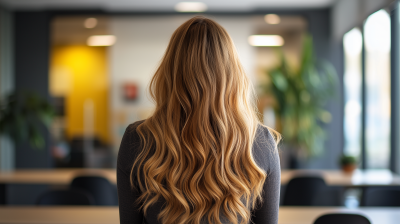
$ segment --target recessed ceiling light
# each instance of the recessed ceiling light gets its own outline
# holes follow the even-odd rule
[[[116,36],[112,35],[93,35],[95,36],[90,36],[87,40],[87,45],[90,46],[112,46],[116,41]]]
[[[277,35],[253,35],[248,38],[248,40],[249,44],[253,46],[283,46],[284,44],[284,40],[281,36]]]
[[[207,5],[201,2],[180,2],[175,6],[175,10],[179,12],[203,12],[207,10]]]
[[[87,18],[84,22],[84,27],[90,29],[96,27],[97,23],[98,22],[96,18]]]
[[[279,24],[280,22],[280,17],[278,15],[274,14],[266,14],[264,18],[266,23],[271,24]]]

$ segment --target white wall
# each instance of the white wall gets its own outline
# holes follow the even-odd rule
[[[111,86],[110,90],[111,116],[111,127],[113,127],[113,131],[116,144],[118,144],[127,124],[143,119],[150,115],[154,105],[151,101],[148,92],[148,85],[165,51],[171,36],[177,27],[192,16],[117,16],[110,19],[110,32],[117,37],[117,41],[115,45],[110,48],[109,56],[110,62],[110,80]],[[247,40],[248,36],[252,34],[253,29],[250,17],[225,17],[210,17],[220,23],[228,32],[231,36],[235,44],[244,67],[251,80],[255,81],[255,49],[248,44]],[[138,84],[140,90],[139,99],[134,102],[125,102],[122,97],[121,92],[121,87],[124,82],[134,82]]]

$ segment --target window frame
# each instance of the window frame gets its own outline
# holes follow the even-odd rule
[[[390,112],[391,112],[390,121],[390,138],[389,142],[390,146],[389,165],[390,170],[395,173],[400,174],[400,1],[396,0],[389,8],[388,12],[391,20],[391,37],[390,60],[390,103],[391,107]],[[367,97],[366,68],[366,60],[365,37],[364,27],[366,19],[362,24],[363,25],[352,27],[357,28],[361,31],[363,44],[362,43],[361,58],[361,115],[360,142],[360,168],[363,170],[368,169],[367,158],[366,128],[367,110]],[[344,60],[344,49],[343,51],[343,62]]]

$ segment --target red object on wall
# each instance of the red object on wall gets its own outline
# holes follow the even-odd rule
[[[138,86],[134,83],[125,83],[123,86],[123,94],[125,99],[128,100],[133,100],[137,99],[138,95]]]

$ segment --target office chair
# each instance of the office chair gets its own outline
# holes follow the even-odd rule
[[[325,182],[321,177],[296,177],[291,179],[287,185],[284,196],[282,205],[287,206],[311,206],[315,205],[314,201],[315,202],[319,193],[327,189]]]
[[[70,190],[56,190],[48,191],[42,194],[38,199],[36,204],[39,205],[83,205],[81,206],[88,205],[94,205],[95,203],[94,199],[90,194],[83,191],[78,190],[74,190],[68,189]]]
[[[107,180],[106,178],[97,176],[80,176],[75,178],[74,178],[70,186],[72,190],[73,189],[80,189],[90,193],[93,197],[96,205],[109,206],[114,206],[118,205],[118,197],[116,187]]]
[[[355,214],[347,214],[339,213],[337,214],[326,214],[321,216],[314,221],[314,224],[371,224],[371,222],[365,217],[361,215]]]

